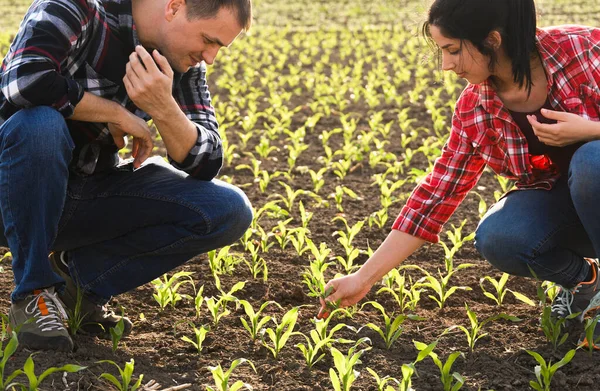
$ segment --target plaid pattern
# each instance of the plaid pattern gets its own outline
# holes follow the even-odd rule
[[[147,121],[151,119],[148,114],[138,109],[128,97],[122,81],[130,54],[139,43],[132,17],[131,0],[35,0],[26,14],[18,32],[2,64],[0,76],[0,125],[19,109],[42,105],[52,106],[64,116],[76,146],[72,163],[72,171],[82,175],[87,175],[115,166],[119,161],[116,147],[105,123],[80,122],[68,119],[85,91],[117,102],[139,117]],[[172,165],[199,179],[209,180],[216,176],[222,164],[222,147],[215,115],[206,81],[206,65],[202,63],[183,74],[175,72],[172,94],[189,120],[195,122],[198,132],[198,140],[182,164],[178,164],[169,158]]]
[[[468,193],[476,184],[487,164],[497,174],[516,180],[518,189],[551,189],[559,175],[554,165],[536,164],[540,157],[529,155],[527,141],[508,111],[487,81],[479,85],[468,85],[457,102],[453,118],[450,136],[432,170],[422,182],[416,186],[392,227],[431,242],[438,242],[442,228]],[[554,110],[575,113],[589,120],[600,121],[600,30],[581,26],[561,26],[537,30],[537,46],[548,75],[549,100]]]

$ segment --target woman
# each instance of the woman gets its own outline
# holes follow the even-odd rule
[[[415,189],[393,225],[391,233],[368,261],[356,273],[328,282],[326,289],[333,288],[333,293],[325,300],[347,306],[356,303],[389,271],[403,261],[426,241],[437,242],[442,227],[478,180],[486,164],[498,174],[515,179],[518,191],[510,192],[487,212],[477,228],[475,246],[485,259],[502,271],[521,276],[531,276],[531,270],[539,278],[557,283],[561,290],[552,305],[553,316],[561,317],[580,311],[579,321],[600,307],[600,288],[597,263],[586,257],[595,258],[600,252],[600,209],[597,205],[600,181],[600,29],[572,25],[537,30],[534,0],[436,0],[431,7],[423,31],[427,39],[438,47],[443,70],[453,72],[470,82],[456,104],[450,136],[431,173]],[[326,303],[322,300],[321,316],[326,316]]]

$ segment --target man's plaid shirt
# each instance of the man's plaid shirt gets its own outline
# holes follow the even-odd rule
[[[450,136],[434,166],[432,171],[413,191],[392,228],[399,230],[432,242],[437,242],[444,223],[448,220],[467,194],[476,184],[487,164],[497,174],[514,179],[519,189],[551,189],[559,175],[552,165],[536,163],[540,158],[529,156],[526,139],[487,81],[479,85],[468,85],[458,100],[453,117]],[[561,26],[537,30],[537,46],[548,77],[549,100],[554,110],[574,113],[592,121],[600,121],[600,29],[577,26]]]
[[[127,95],[122,79],[124,75],[129,56],[139,42],[132,16],[131,0],[35,0],[26,15],[2,65],[0,76],[0,125],[20,109],[42,105],[53,106],[65,117],[75,144],[72,168],[77,174],[88,175],[118,164],[117,149],[105,123],[96,123],[68,120],[85,91],[117,102],[139,117],[150,121],[149,116],[134,105]],[[218,127],[206,81],[206,65],[202,63],[183,74],[175,72],[173,87],[173,95],[186,117],[195,123],[198,131],[198,140],[181,165],[170,159],[171,164],[197,178],[210,180],[217,174],[222,164],[222,146],[218,131]]]

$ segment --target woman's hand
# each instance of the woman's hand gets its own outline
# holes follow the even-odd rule
[[[600,122],[592,121],[586,119],[576,114],[545,109],[540,110],[544,117],[558,121],[556,124],[548,124],[540,123],[534,115],[528,115],[527,118],[533,129],[534,133],[545,145],[561,147],[583,141],[587,141],[600,138]]]
[[[324,299],[320,298],[321,306],[317,319],[327,318],[332,310],[338,307],[346,307],[355,304],[363,298],[370,290],[372,286],[367,282],[362,280],[358,272],[329,281],[324,289],[327,292],[332,289],[332,293]]]

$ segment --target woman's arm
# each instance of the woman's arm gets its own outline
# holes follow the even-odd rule
[[[370,290],[373,285],[392,269],[396,267],[423,244],[425,240],[397,230],[392,230],[385,240],[366,263],[357,272],[328,282],[325,290],[332,288],[334,292],[327,297],[327,301],[334,303],[339,302],[340,307],[345,307],[356,303],[364,297]],[[322,298],[321,303],[322,307],[319,313],[319,317],[327,317],[326,302]]]

